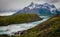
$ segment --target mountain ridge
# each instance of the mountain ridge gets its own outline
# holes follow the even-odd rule
[[[33,14],[42,15],[47,15],[45,16],[51,15],[49,16],[57,14],[57,10],[58,11],[56,7],[55,6],[55,5],[47,3],[41,4],[37,4],[32,2],[29,6],[26,7],[21,10],[20,9],[17,13],[16,11],[16,14]],[[42,13],[43,14],[41,14],[41,13]]]

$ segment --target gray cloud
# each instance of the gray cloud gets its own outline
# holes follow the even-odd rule
[[[60,0],[46,0],[46,2],[54,4],[56,7],[56,8],[60,8]]]
[[[43,2],[41,3],[45,2],[53,4],[57,7],[55,8],[60,8],[60,0],[35,0],[41,2]]]
[[[34,0],[0,0],[0,9],[2,9],[6,10],[7,8],[7,10],[12,9],[18,9],[22,8],[26,6],[32,1]]]
[[[60,0],[46,0],[47,2],[54,3],[60,2]]]
[[[60,0],[0,0],[0,9],[2,9],[6,10],[7,8],[7,10],[12,9],[18,9],[23,8],[28,5],[33,1],[40,2],[42,3],[47,1],[48,2],[52,3],[56,3],[60,2]]]

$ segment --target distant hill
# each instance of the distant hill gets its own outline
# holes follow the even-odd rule
[[[0,26],[3,26],[12,24],[16,24],[25,23],[37,21],[42,19],[37,15],[35,14],[18,14],[18,15],[6,16],[0,16]]]

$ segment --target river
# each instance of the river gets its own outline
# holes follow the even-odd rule
[[[20,31],[27,30],[34,27],[43,22],[49,19],[50,18],[45,16],[39,16],[44,19],[43,20],[37,21],[30,23],[17,24],[14,24],[6,26],[1,26],[0,29],[0,34],[5,34],[10,35],[14,35],[14,33]]]

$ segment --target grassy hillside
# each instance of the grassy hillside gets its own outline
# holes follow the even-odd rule
[[[0,26],[10,25],[11,24],[15,24],[26,23],[36,21],[40,20],[42,19],[35,14],[18,14],[18,15],[6,16],[0,16]]]
[[[12,37],[60,37],[60,15],[56,15],[58,16],[55,16],[44,22],[35,27],[30,29],[26,31],[24,31],[20,34],[22,35],[16,35],[18,36],[14,35],[16,36],[9,36]],[[2,36],[4,35],[0,35],[2,37],[10,37],[6,35]]]

